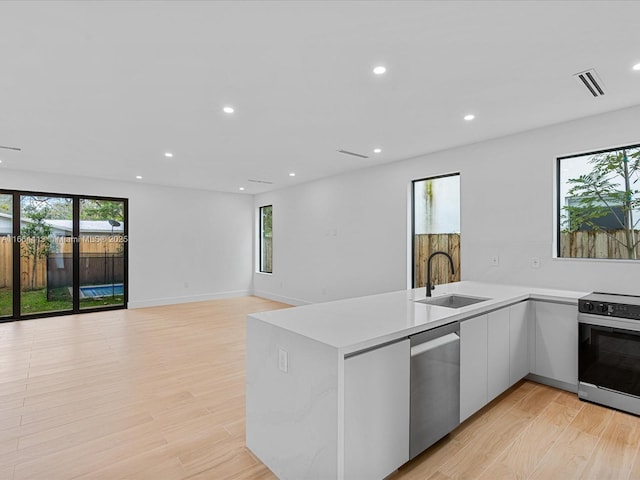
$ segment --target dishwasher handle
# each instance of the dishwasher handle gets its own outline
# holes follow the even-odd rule
[[[411,357],[413,357],[435,349],[452,343],[461,341],[459,335],[455,332],[448,334],[420,344],[411,347]]]

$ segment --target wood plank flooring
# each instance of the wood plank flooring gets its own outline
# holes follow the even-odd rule
[[[244,441],[245,339],[245,314],[287,307],[255,296],[189,304],[58,317],[0,324],[0,480],[136,479],[171,480],[242,479],[271,480],[277,478],[246,449]],[[640,480],[640,418],[578,401],[575,395],[525,381],[489,405],[446,438],[392,475],[389,479],[593,479]]]

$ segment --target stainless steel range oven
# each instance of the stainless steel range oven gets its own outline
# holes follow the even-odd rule
[[[640,415],[640,297],[635,296],[599,293],[594,293],[579,299],[579,376],[578,394],[581,399]]]

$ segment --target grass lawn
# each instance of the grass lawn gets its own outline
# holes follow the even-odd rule
[[[47,300],[47,289],[41,289],[23,292],[21,294],[21,313],[26,314],[56,311],[72,310],[72,300],[71,296],[66,288],[52,290],[52,300]],[[80,309],[86,309],[100,307],[111,305],[122,305],[124,301],[122,294],[111,297],[111,296],[99,298],[86,298],[80,300]],[[12,290],[7,288],[0,288],[0,316],[8,316],[12,315]]]
[[[12,290],[7,288],[0,288],[0,316],[7,316],[12,314]]]

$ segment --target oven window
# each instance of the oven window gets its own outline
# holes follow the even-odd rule
[[[590,325],[580,323],[579,377],[580,381],[628,394],[640,397],[640,332]]]

